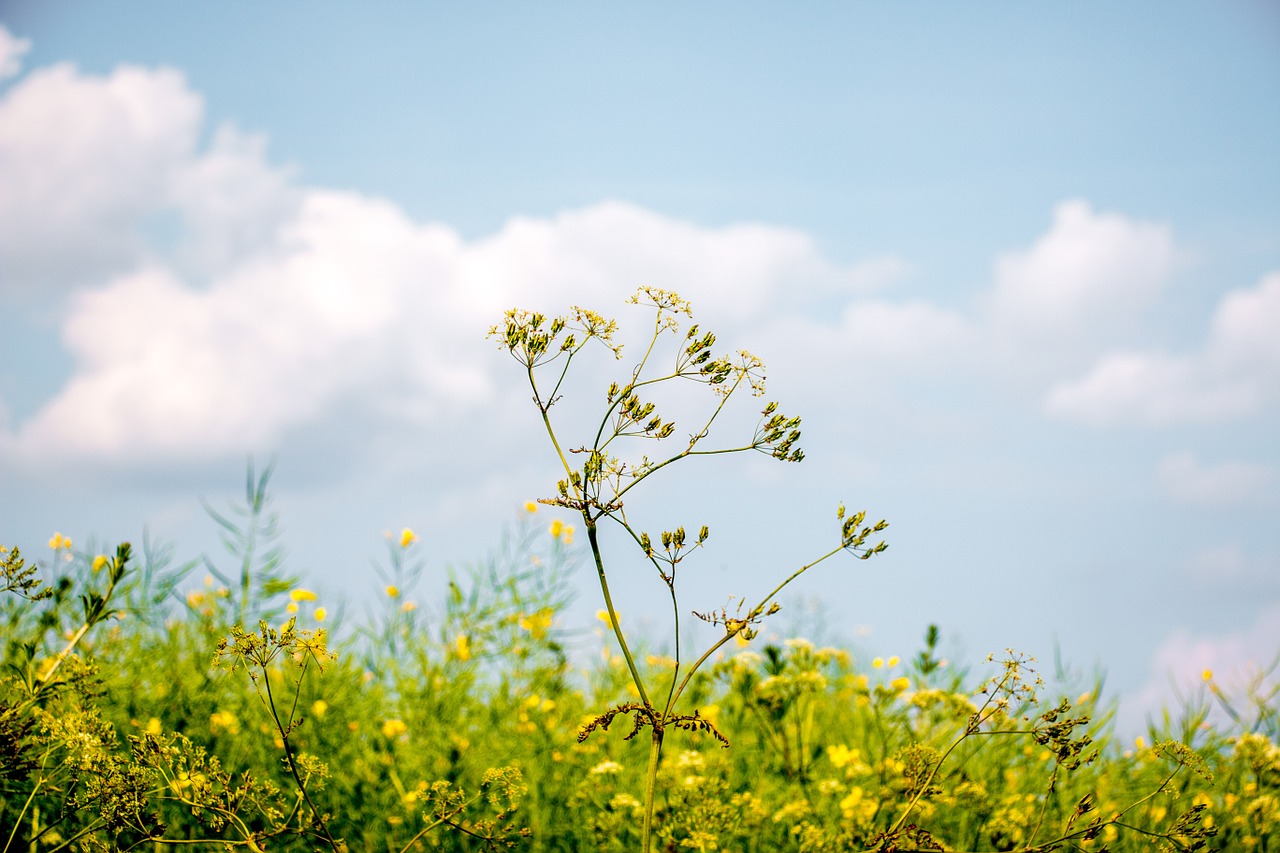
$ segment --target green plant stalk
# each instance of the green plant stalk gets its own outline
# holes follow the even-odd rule
[[[264,665],[263,670],[263,680],[266,686],[267,699],[272,717],[281,736],[281,740],[290,771],[301,793],[311,810],[313,817],[320,826],[326,840],[335,852],[339,850],[338,844],[330,832],[327,823],[311,799],[297,768],[289,741],[289,735],[280,721],[271,688],[269,673]],[[299,677],[299,691],[302,676],[305,675],[306,665],[304,662],[303,673]]]
[[[643,853],[651,853],[653,816],[656,795],[657,777],[663,738],[663,730],[660,723],[654,722],[646,774],[646,783],[644,805],[644,817],[642,827],[642,847]]]
[[[602,594],[614,633],[619,643],[632,678],[642,701],[647,705],[651,705],[644,683],[625,638],[609,589],[598,541],[598,532],[595,520],[584,509],[583,516]]]

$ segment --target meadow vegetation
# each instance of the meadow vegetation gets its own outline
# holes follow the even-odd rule
[[[570,446],[554,417],[571,363],[598,345],[617,356],[613,321],[579,308],[561,318],[514,310],[490,333],[526,372],[542,432],[563,476],[549,497],[529,502],[512,530],[484,561],[444,576],[426,572],[422,545],[410,529],[388,538],[386,555],[370,577],[379,604],[361,619],[324,600],[286,572],[265,472],[249,471],[243,504],[212,514],[231,558],[174,564],[172,547],[120,545],[111,555],[78,549],[59,533],[38,561],[7,547],[0,554],[0,851],[114,850],[383,851],[515,849],[542,851],[975,851],[1280,850],[1280,720],[1275,691],[1264,679],[1229,697],[1207,672],[1200,692],[1151,723],[1145,737],[1121,743],[1097,684],[1043,683],[1033,659],[1011,650],[983,661],[948,663],[931,625],[914,656],[864,659],[855,650],[778,636],[768,624],[783,590],[827,561],[878,555],[886,524],[840,506],[833,514],[831,543],[807,563],[783,572],[768,594],[716,612],[691,613],[678,598],[681,564],[711,539],[705,525],[647,532],[628,510],[642,482],[705,455],[759,452],[779,461],[799,462],[799,419],[766,402],[746,438],[718,443],[719,420],[738,393],[764,394],[763,364],[749,353],[715,354],[715,336],[691,324],[688,303],[665,291],[642,289],[635,299],[654,323],[648,349],[608,391],[586,442]],[[626,561],[601,546],[600,526],[612,525],[671,600],[672,638],[630,633],[610,593],[609,579]],[[682,428],[655,407],[660,385],[704,385],[708,408]],[[569,600],[591,594],[601,602],[596,633],[566,623]],[[689,617],[709,625],[713,641],[689,654]]]

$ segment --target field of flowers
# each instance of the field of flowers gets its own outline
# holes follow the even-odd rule
[[[779,593],[823,560],[875,557],[888,524],[838,507],[828,550],[785,578],[755,606],[696,615],[716,637],[700,654],[685,641],[640,636],[622,622],[611,595],[598,525],[618,525],[669,595],[676,631],[690,614],[679,602],[679,564],[709,539],[708,527],[649,532],[636,528],[622,506],[645,480],[693,456],[755,451],[782,462],[801,461],[799,421],[764,403],[754,435],[724,445],[707,438],[734,393],[764,394],[763,364],[748,352],[714,356],[715,335],[680,323],[692,313],[674,293],[642,288],[633,301],[652,311],[652,342],[637,366],[607,389],[594,444],[570,449],[552,418],[571,363],[593,343],[620,357],[612,321],[578,307],[562,318],[514,310],[490,334],[526,373],[546,439],[565,471],[553,497],[529,503],[508,539],[483,563],[427,584],[414,532],[389,537],[374,611],[361,619],[320,598],[285,570],[267,490],[270,471],[247,477],[244,502],[226,515],[211,511],[231,558],[174,565],[171,548],[122,544],[111,554],[80,551],[58,532],[40,560],[1,545],[0,853],[127,850],[378,851],[521,849],[536,851],[1100,851],[1280,849],[1280,717],[1276,688],[1262,677],[1240,696],[1226,696],[1206,671],[1202,691],[1127,744],[1115,737],[1098,685],[1044,684],[1035,661],[1013,651],[982,661],[945,662],[932,627],[912,657],[864,660],[852,650],[819,646],[804,637],[771,640]],[[704,385],[711,402],[685,440],[651,398],[668,381]],[[568,623],[572,571],[579,558],[603,605],[596,634]],[[671,366],[654,367],[660,342],[677,341]],[[634,457],[618,449],[640,443],[660,455]],[[576,520],[547,519],[544,504]]]
[[[205,565],[170,566],[167,552],[89,554],[55,535],[52,556],[32,562],[6,549],[3,610],[5,676],[0,685],[0,850],[402,850],[429,849],[634,850],[639,844],[646,751],[628,719],[606,730],[599,713],[637,698],[624,662],[600,632],[586,637],[562,624],[574,530],[534,511],[489,561],[451,578],[443,590],[422,590],[418,545],[409,530],[389,542],[380,612],[331,645],[323,629],[337,617],[295,580],[284,576],[267,540],[242,553],[249,583]],[[1275,697],[1222,697],[1207,680],[1205,694],[1132,743],[1117,743],[1092,695],[1053,697],[1038,682],[1031,662],[1014,655],[961,670],[939,659],[932,631],[913,659],[866,660],[798,638],[733,644],[695,679],[686,700],[716,731],[677,731],[662,754],[654,829],[660,850],[1149,850],[1159,841],[1173,849],[1274,850],[1280,842],[1280,754]],[[660,683],[675,663],[664,655],[641,653],[641,666]],[[1210,701],[1232,706],[1235,723],[1227,729],[1205,723]],[[265,520],[249,504],[244,534]],[[267,626],[249,634],[236,627],[246,621]]]

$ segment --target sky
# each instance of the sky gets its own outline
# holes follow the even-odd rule
[[[624,301],[640,284],[678,291],[724,347],[751,349],[768,365],[769,397],[803,418],[805,462],[791,467],[754,453],[679,466],[627,506],[648,528],[711,526],[709,546],[683,568],[682,610],[722,608],[730,595],[753,597],[831,545],[839,502],[889,520],[889,550],[870,562],[825,563],[800,581],[771,630],[853,643],[862,654],[911,655],[931,622],[958,666],[1010,647],[1105,678],[1127,727],[1198,685],[1206,667],[1229,689],[1280,655],[1280,6],[1274,3],[872,4],[301,3],[192,5],[6,0],[0,25],[0,541],[52,564],[46,541],[58,530],[85,550],[147,534],[186,559],[219,551],[204,502],[223,509],[242,492],[246,460],[277,460],[271,486],[292,568],[331,601],[371,601],[388,532],[412,527],[428,567],[423,602],[440,594],[447,569],[483,559],[512,525],[550,523],[552,508],[523,518],[525,501],[551,494],[558,475],[520,369],[485,334],[513,306],[560,313],[577,304],[617,318],[630,341],[649,319]],[[662,585],[607,535],[625,620],[659,637],[669,624]],[[629,364],[601,357],[586,365],[560,415],[570,436]],[[578,598],[557,627],[587,627],[601,601],[591,573],[578,574]]]

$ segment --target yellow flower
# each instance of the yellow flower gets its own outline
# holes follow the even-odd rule
[[[296,614],[298,611],[298,607],[297,603],[291,601],[286,607],[287,612],[291,614]]]
[[[536,513],[538,509],[538,504],[534,501],[527,501],[524,505],[525,511],[531,514]]]
[[[104,555],[96,555],[92,563],[92,571],[96,573],[108,564],[108,558]]]
[[[612,627],[613,623],[610,617],[609,611],[605,609],[601,609],[596,612],[596,618],[606,625]],[[620,615],[615,610],[615,617],[620,624],[621,619]]]
[[[850,748],[843,744],[833,745],[827,747],[827,757],[836,768],[841,768],[854,761],[858,760],[859,756],[859,750]]]
[[[904,676],[895,679],[889,684],[895,691],[900,692],[905,691],[910,685],[910,680]]]
[[[565,525],[561,537],[560,537],[563,544],[567,546],[572,544],[574,531],[574,525]]]
[[[1205,669],[1202,673],[1202,677],[1203,681],[1208,682],[1213,681],[1214,674],[1211,669]]]
[[[382,725],[381,730],[384,736],[390,739],[393,739],[407,732],[407,725],[399,718],[386,720]]]
[[[887,662],[887,666],[890,668],[893,668],[897,666],[899,662],[899,657],[895,655],[890,657]]]
[[[54,536],[49,540],[48,545],[51,549],[56,551],[61,550],[70,550],[72,546],[72,539],[65,537],[59,532],[55,532]]]
[[[386,595],[391,598],[395,598],[399,596],[400,592],[399,588],[394,585],[388,585],[385,589]]]
[[[157,718],[153,717],[149,719],[145,729],[146,732],[153,735],[159,735],[162,730],[161,721]]]
[[[876,799],[864,796],[864,790],[856,785],[841,802],[840,807],[845,818],[862,822],[869,821],[875,814],[878,809],[878,804]]]
[[[187,597],[187,603],[190,608],[195,609],[205,602],[205,593],[197,591],[191,591]]]
[[[325,713],[327,711],[328,703],[321,699],[314,702],[311,707],[312,712],[315,717],[322,717]]]
[[[412,601],[405,601],[401,606],[401,611],[407,613],[411,612],[416,609],[416,603]]]
[[[406,548],[418,539],[417,535],[410,529],[406,527],[402,531],[400,537],[400,544],[402,548]]]
[[[457,635],[454,645],[454,650],[457,657],[463,662],[468,661],[471,657],[471,650],[468,636],[464,633]]]
[[[565,526],[562,520],[558,519],[554,519],[549,526],[549,532],[552,537],[558,539],[564,531]]]
[[[874,669],[879,669],[884,667],[885,662],[882,657],[877,657],[872,660],[872,665]]]
[[[215,734],[222,730],[233,735],[238,734],[240,730],[240,725],[238,719],[234,713],[226,711],[219,711],[212,714],[210,718],[210,724]]]
[[[290,598],[293,602],[314,601],[318,599],[314,592],[304,589],[295,589],[290,592]]]
[[[535,639],[540,640],[545,636],[553,621],[554,613],[553,608],[543,608],[533,614],[519,617],[518,624],[521,629],[527,631]]]
[[[327,609],[324,607],[317,607],[315,610],[313,615],[317,622],[323,622],[327,616]]]

